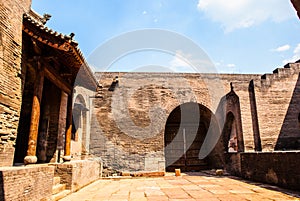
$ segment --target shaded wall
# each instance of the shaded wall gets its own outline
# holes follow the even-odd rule
[[[285,116],[283,122],[278,138],[276,143],[275,150],[300,150],[300,97],[300,76],[298,76],[298,78],[294,87],[293,93]]]

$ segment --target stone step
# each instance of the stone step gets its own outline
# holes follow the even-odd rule
[[[54,177],[53,180],[53,186],[60,184],[60,179],[61,181],[60,177]]]
[[[54,194],[58,194],[60,192],[64,191],[66,188],[66,184],[58,184],[54,186],[53,185],[52,192],[53,196]]]
[[[132,177],[160,177],[165,176],[165,172],[153,172],[149,171],[151,172],[134,172],[130,174]]]
[[[65,197],[66,196],[72,192],[69,190],[65,190],[61,192],[54,195],[52,195],[52,200],[55,201],[59,200]]]

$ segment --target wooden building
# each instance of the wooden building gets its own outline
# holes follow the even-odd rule
[[[71,147],[72,129],[74,134],[79,126],[79,119],[82,114],[83,120],[87,122],[86,112],[90,104],[85,104],[84,95],[74,97],[74,88],[83,88],[89,93],[88,97],[93,96],[93,92],[96,91],[97,83],[83,56],[78,47],[78,45],[73,39],[74,34],[72,32],[69,36],[60,34],[44,26],[50,17],[49,15],[40,16],[31,10],[30,12],[24,14],[23,25],[23,33],[22,38],[23,42],[22,53],[22,69],[21,73],[22,83],[22,103],[16,145],[14,160],[14,164],[30,164],[39,163],[60,162],[62,157],[66,161],[71,160]],[[79,140],[86,139],[86,128],[83,136]],[[74,113],[75,125],[72,119],[73,108]],[[72,122],[76,129],[72,128]],[[73,100],[78,102],[73,104]],[[76,140],[74,136],[72,140]],[[84,123],[85,126],[89,124]]]

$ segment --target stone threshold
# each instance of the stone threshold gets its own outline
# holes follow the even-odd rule
[[[165,172],[147,172],[141,171],[143,172],[121,172],[120,175],[116,174],[111,175],[113,176],[105,177],[100,178],[102,179],[127,179],[141,177],[161,177],[165,176]]]

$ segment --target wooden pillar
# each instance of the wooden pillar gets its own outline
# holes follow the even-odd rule
[[[68,101],[67,112],[67,122],[66,126],[65,143],[65,148],[63,160],[66,162],[71,160],[71,145],[72,127],[72,95],[69,95]]]
[[[68,95],[66,92],[62,91],[61,92],[61,97],[60,108],[58,124],[58,129],[57,146],[58,154],[57,158],[57,162],[60,162],[60,154],[64,147],[64,138],[66,131],[66,125],[67,111],[68,99]]]
[[[35,58],[35,59],[37,63],[36,74],[34,85],[33,100],[31,116],[30,127],[28,143],[27,155],[24,159],[24,163],[27,164],[35,164],[37,161],[36,153],[37,143],[39,125],[40,115],[42,97],[44,81],[44,70],[41,64],[39,57]]]

